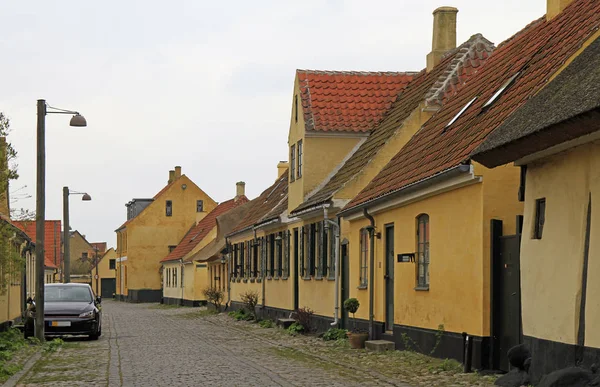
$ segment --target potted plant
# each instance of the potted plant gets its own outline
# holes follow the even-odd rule
[[[361,331],[356,328],[356,323],[355,314],[359,308],[360,304],[356,298],[350,298],[345,300],[343,304],[344,308],[353,315],[353,329],[347,333],[347,334],[351,348],[356,349],[361,349],[365,347],[365,342],[369,337],[368,333]]]

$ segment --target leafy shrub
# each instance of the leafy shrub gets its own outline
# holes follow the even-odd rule
[[[304,328],[300,323],[296,322],[294,322],[289,326],[287,330],[289,334],[294,336],[300,333],[303,333],[305,329]]]
[[[298,325],[299,324],[303,327],[305,332],[310,332],[312,329],[312,317],[314,313],[314,311],[307,307],[303,307],[296,310],[296,316]]]
[[[259,326],[263,328],[273,328],[275,324],[274,324],[273,320],[267,319],[266,320],[262,320],[259,322]]]
[[[244,309],[238,309],[240,310],[233,311],[229,313],[229,315],[238,321],[244,320],[245,321],[249,321],[254,319],[254,315],[249,313]]]
[[[214,287],[208,287],[205,288],[202,292],[206,298],[208,302],[210,302],[214,306],[218,313],[221,311],[221,307],[224,299],[224,295],[223,291]]]
[[[326,341],[332,341],[343,340],[347,339],[347,332],[349,332],[345,329],[333,328],[329,328],[323,335],[323,340]]]
[[[255,310],[256,306],[258,303],[259,296],[258,292],[249,290],[239,295],[241,299],[241,300],[244,304],[246,310],[254,317]]]
[[[46,341],[48,342],[44,343],[43,350],[45,352],[54,352],[64,344],[63,340],[59,338],[56,338],[51,341]]]

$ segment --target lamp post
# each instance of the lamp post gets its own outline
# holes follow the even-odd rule
[[[37,156],[36,199],[36,228],[35,263],[36,270],[35,281],[35,301],[36,305],[35,326],[35,335],[40,341],[44,342],[44,271],[45,267],[44,263],[45,201],[45,116],[48,114],[72,114],[73,116],[70,121],[70,126],[79,127],[83,127],[87,126],[86,119],[77,112],[49,107],[44,99],[37,100]]]
[[[99,296],[99,283],[98,264],[98,252],[99,250],[97,246],[95,245],[94,244],[93,248],[95,252],[95,272],[96,270],[95,279],[95,286],[96,284],[95,290],[96,296]]]
[[[83,192],[70,191],[68,187],[64,186],[63,189],[63,238],[64,244],[63,273],[63,283],[70,283],[70,236],[69,213],[69,195],[82,195],[82,201],[90,201],[92,197],[88,194]]]

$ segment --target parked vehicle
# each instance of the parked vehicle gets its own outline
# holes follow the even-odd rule
[[[46,284],[44,296],[44,327],[46,336],[83,335],[87,335],[93,340],[97,340],[101,334],[102,314],[100,305],[101,299],[95,296],[90,286],[86,284],[69,283],[65,284]],[[35,302],[29,297],[25,320],[24,333],[25,337],[30,337],[34,335],[35,317]]]

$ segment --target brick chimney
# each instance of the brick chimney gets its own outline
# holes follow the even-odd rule
[[[181,166],[175,166],[175,179],[177,179],[181,177],[182,173],[181,168],[182,170]]]
[[[278,174],[278,178],[282,176],[289,168],[289,162],[285,161],[280,161],[277,166]]]
[[[173,182],[175,178],[175,172],[174,170],[170,170],[169,172],[169,176],[168,183],[169,184]]]
[[[546,20],[548,21],[552,19],[562,12],[573,0],[547,0],[547,7]]]
[[[430,72],[436,65],[440,63],[442,56],[448,51],[456,48],[456,24],[458,9],[451,7],[440,7],[433,12],[434,20],[433,25],[432,50],[427,56],[427,72]]]
[[[234,199],[236,202],[240,197],[245,196],[245,182],[241,181],[240,181],[236,183],[236,195]]]

